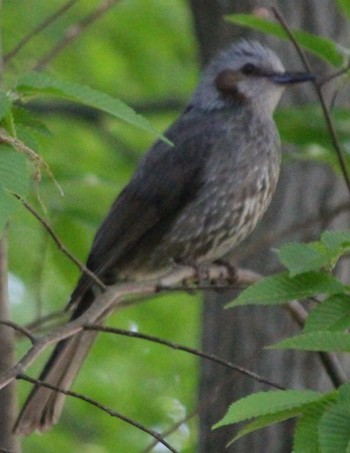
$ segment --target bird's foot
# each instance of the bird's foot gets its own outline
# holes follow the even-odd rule
[[[212,285],[214,290],[218,292],[222,292],[228,290],[228,286],[230,286],[237,283],[237,279],[238,275],[237,267],[227,260],[223,259],[218,259],[212,264],[225,268],[225,272],[224,272],[216,278],[210,280],[211,285]]]
[[[184,278],[182,281],[182,285],[187,293],[193,294],[198,288],[200,286],[205,282],[209,282],[209,268],[207,264],[203,263],[198,263],[192,260],[174,260],[174,263],[179,266],[187,266],[192,268],[194,272],[193,276],[189,278]]]

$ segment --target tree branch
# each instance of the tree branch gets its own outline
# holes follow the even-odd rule
[[[285,390],[285,387],[271,381],[243,367],[236,365],[213,354],[205,353],[197,349],[185,346],[160,338],[138,332],[130,331],[124,329],[88,324],[83,326],[83,330],[90,330],[97,331],[135,338],[141,339],[163,345],[173,349],[183,351],[188,353],[211,361],[222,365],[257,381],[278,389]]]
[[[91,271],[77,258],[71,253],[54,232],[53,230],[46,220],[27,202],[23,199],[17,196],[17,198],[21,201],[23,205],[42,225],[56,244],[59,250],[61,250],[79,269],[83,273],[90,277],[100,288],[104,290],[106,289],[106,285]]]
[[[117,418],[135,427],[151,436],[166,447],[170,451],[174,453],[178,453],[170,444],[165,441],[161,435],[153,430],[147,428],[143,425],[136,421],[122,414],[103,405],[97,401],[82,394],[68,390],[65,390],[58,387],[36,379],[34,379],[24,374],[18,374],[17,379],[23,380],[31,383],[35,385],[39,385],[63,394],[80,400],[88,403],[105,412],[109,415],[113,417]]]
[[[33,344],[22,358],[11,368],[4,372],[0,376],[0,389],[3,388],[15,379],[20,374],[24,372],[33,362],[48,346],[73,335],[81,331],[86,324],[93,324],[106,316],[114,308],[121,305],[121,302],[127,299],[129,300],[136,297],[145,297],[159,293],[159,288],[166,288],[171,287],[183,281],[196,278],[197,271],[193,267],[187,266],[182,266],[177,268],[159,280],[153,280],[144,282],[117,284],[108,288],[105,292],[98,296],[94,303],[78,318],[73,320],[49,333],[40,338],[35,339]],[[207,276],[210,281],[221,280],[225,278],[229,281],[232,277],[228,269],[224,266],[212,265],[207,271]],[[237,282],[244,282],[248,271],[238,269],[236,275]]]
[[[350,179],[345,159],[342,151],[337,133],[331,117],[331,115],[322,92],[322,87],[316,79],[313,83],[320,103],[328,130],[331,142],[336,153],[343,177],[350,194]],[[312,72],[311,66],[303,50],[297,41],[292,31],[279,10],[276,6],[272,6],[271,9],[276,18],[284,29],[289,38],[296,50],[305,68],[308,72]]]
[[[62,39],[45,55],[37,62],[33,69],[39,71],[43,70],[47,64],[57,56],[61,52],[87,28],[91,25],[110,9],[119,1],[117,0],[105,0],[91,13],[87,15],[82,19],[75,24],[71,26],[66,30]]]
[[[74,5],[79,0],[70,0],[55,12],[49,16],[36,27],[34,28],[20,40],[16,46],[6,54],[4,56],[4,62],[7,63],[34,37],[40,33],[46,28],[48,27],[60,17]]]

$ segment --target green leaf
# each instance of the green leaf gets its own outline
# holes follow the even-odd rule
[[[277,252],[280,260],[289,270],[292,277],[298,274],[314,270],[318,270],[328,265],[335,258],[326,247],[319,243],[304,244],[300,243],[287,243],[281,247],[279,251]]]
[[[343,330],[350,326],[350,296],[345,294],[340,294],[331,296],[318,305],[310,312],[304,327],[304,332],[327,330]]]
[[[339,394],[339,401],[346,402],[350,402],[350,382],[347,382],[341,386],[338,390]]]
[[[13,213],[19,206],[19,201],[0,186],[0,238],[2,234],[2,232],[9,218]]]
[[[327,395],[323,398],[316,402],[306,406],[303,410],[302,416],[298,418],[295,429],[293,449],[293,453],[321,453],[320,448],[318,430],[318,426],[321,418],[327,409],[334,404],[338,396],[338,392],[334,391]]]
[[[0,145],[0,232],[2,231],[8,219],[20,204],[16,198],[10,192],[14,192],[24,197],[27,193],[29,189],[30,177],[25,156],[15,151],[8,146]]]
[[[270,349],[291,349],[313,351],[338,352],[350,352],[350,334],[346,333],[329,331],[319,331],[317,332],[307,333],[286,339],[278,343],[267,347]]]
[[[343,55],[337,46],[335,42],[329,39],[322,37],[303,31],[297,30],[293,30],[294,35],[299,44],[303,47],[329,62],[334,66],[340,66],[343,61]],[[283,39],[289,39],[283,27],[275,22],[252,15],[246,14],[235,14],[226,17],[230,22],[264,32]]]
[[[300,391],[294,390],[275,390],[277,391],[259,392],[245,397],[232,404],[223,418],[218,423],[214,425],[214,429],[226,425],[241,422],[249,419],[279,412],[303,407],[305,404],[316,401],[323,395],[319,393],[307,390]]]
[[[324,231],[321,237],[321,241],[330,249],[345,249],[350,247],[350,232],[348,231]]]
[[[297,409],[292,409],[284,411],[276,412],[276,413],[258,417],[257,419],[250,423],[249,423],[239,430],[235,437],[231,439],[227,445],[228,446],[235,442],[242,437],[255,431],[264,428],[273,424],[279,423],[299,415],[300,415],[301,408],[295,408]]]
[[[323,293],[330,294],[339,293],[343,291],[344,287],[341,282],[331,275],[323,272],[310,272],[291,277],[286,272],[267,277],[249,287],[245,290],[233,301],[226,305],[226,308],[242,305],[258,305],[281,304],[294,299],[301,299]]]
[[[16,129],[22,125],[22,128],[26,128],[31,131],[34,131],[35,133],[44,137],[51,137],[52,134],[45,124],[37,120],[30,111],[25,108],[21,106],[13,106],[12,110],[13,114],[14,121],[16,125]]]
[[[11,109],[11,103],[6,93],[0,90],[0,120],[1,120],[10,113]]]
[[[22,196],[26,195],[29,189],[30,177],[29,171],[27,165],[27,161],[26,157],[18,152],[14,151],[10,146],[0,145],[0,185],[5,189],[9,191],[14,192]]]
[[[345,403],[341,401],[336,404],[323,415],[320,421],[318,429],[320,446],[322,453],[346,452],[350,452],[350,407],[349,400]]]
[[[146,118],[138,114],[131,108],[121,101],[106,94],[82,85],[70,83],[58,80],[47,74],[34,72],[23,75],[18,81],[17,86],[17,90],[24,95],[37,95],[39,94],[57,96],[61,98],[67,99],[90,106],[108,113],[124,121],[161,137],[159,133]],[[162,135],[162,138],[169,142]]]
[[[347,0],[337,0],[337,2],[339,7],[348,18],[349,21],[350,19],[350,2]]]

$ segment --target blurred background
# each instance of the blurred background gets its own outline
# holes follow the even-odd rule
[[[161,132],[180,114],[198,80],[202,66],[219,49],[241,36],[258,36],[223,19],[226,14],[251,11],[268,5],[268,1],[202,0],[116,0],[109,9],[53,57],[52,50],[85,17],[106,1],[85,0],[73,2],[71,8],[49,27],[37,34],[5,66],[3,86],[10,88],[21,74],[35,68],[45,71],[60,79],[89,86],[121,99],[147,118]],[[180,452],[222,452],[231,433],[221,429],[212,433],[210,426],[222,417],[229,403],[261,386],[211,363],[203,363],[188,354],[136,339],[101,334],[73,388],[161,433],[183,421],[167,440]],[[26,124],[17,128],[18,136],[30,144],[47,162],[64,192],[63,198],[50,178],[44,176],[38,188],[33,187],[31,201],[47,220],[68,249],[83,262],[86,258],[94,233],[115,197],[127,182],[139,159],[156,138],[152,135],[92,109],[48,98],[30,103],[33,120],[43,122],[40,135]],[[206,294],[203,306],[201,294],[171,293],[124,309],[110,317],[109,325],[150,334],[189,346],[202,348],[265,375],[289,387],[330,388],[330,382],[314,356],[285,352],[261,353],[261,348],[297,328],[282,309],[248,308],[223,311],[222,306],[234,294]],[[308,240],[318,237],[319,231],[335,220],[340,227],[349,224],[346,214],[326,221],[328,212],[346,202],[343,184],[332,168],[334,160],[327,135],[311,89],[304,87],[287,95],[276,117],[285,147],[286,163],[276,198],[264,221],[253,235],[234,255],[234,259],[261,273],[278,270],[272,249],[288,239]],[[64,307],[79,274],[75,266],[60,252],[39,223],[23,208],[12,217],[9,232],[11,314],[16,323],[27,324]],[[68,398],[60,423],[51,432],[24,438],[22,444],[24,453],[68,451],[133,453],[144,451],[152,441],[148,435],[121,421],[112,418],[84,402]],[[344,42],[349,28],[334,1],[278,2],[291,27],[303,28]],[[62,1],[6,0],[2,3],[1,20],[3,53],[5,57],[27,33],[66,3]],[[228,451],[291,451],[291,423],[244,438]],[[292,45],[257,35],[279,52],[288,69],[302,68]],[[343,142],[348,141],[349,120],[339,119]],[[18,385],[21,402],[31,387],[21,381]],[[29,369],[34,377],[45,360],[44,356]],[[18,355],[28,348],[28,340],[18,341]],[[314,59],[315,70],[326,73],[329,69]],[[342,95],[342,106],[348,107],[347,95]],[[302,112],[298,104],[312,102]],[[165,447],[157,445],[153,451],[165,451]],[[47,328],[59,321],[53,317]],[[314,220],[302,227],[308,219]]]

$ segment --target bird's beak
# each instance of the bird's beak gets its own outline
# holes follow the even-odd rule
[[[315,79],[314,75],[310,73],[300,72],[286,72],[282,73],[277,73],[270,76],[271,81],[277,84],[292,84],[304,82],[309,81],[311,81]]]

